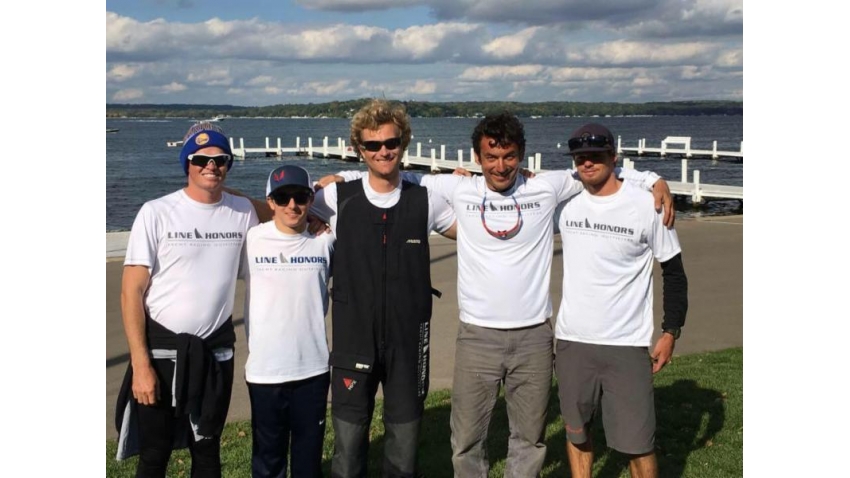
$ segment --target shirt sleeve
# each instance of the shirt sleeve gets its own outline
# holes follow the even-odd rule
[[[331,223],[331,218],[336,215],[337,207],[337,189],[335,183],[332,183],[318,191],[314,196],[314,201],[309,211],[323,221],[327,223]]]
[[[617,177],[624,180],[633,182],[634,184],[647,190],[652,191],[654,185],[660,177],[658,174],[650,171],[639,171],[627,168],[618,168],[620,167],[614,169]]]
[[[675,229],[664,226],[663,221],[663,213],[656,212],[651,206],[649,209],[642,208],[642,213],[651,214],[651,225],[647,233],[647,242],[652,251],[655,258],[660,262],[665,262],[669,260],[677,254],[681,253],[681,249]]]
[[[556,195],[556,201],[559,203],[565,201],[584,190],[584,185],[575,177],[573,169],[550,171],[536,175],[532,180],[537,180],[545,182],[551,185]]]
[[[347,170],[349,171],[342,171],[335,173],[344,179],[344,182],[349,182],[364,178],[364,177],[368,176],[368,171]]]
[[[152,269],[155,263],[159,240],[159,229],[155,214],[151,206],[146,202],[140,210],[134,221],[128,241],[127,249],[125,255],[124,265],[142,265]]]

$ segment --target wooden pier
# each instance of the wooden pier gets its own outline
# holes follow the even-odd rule
[[[646,146],[646,139],[639,139],[637,147],[623,146],[621,137],[618,137],[617,144],[617,149],[619,154],[632,153],[638,156],[657,156],[663,158],[673,155],[688,158],[699,159],[697,158],[716,159],[726,158],[737,161],[743,161],[743,140],[741,143],[739,151],[723,151],[717,149],[717,141],[713,141],[713,148],[710,150],[700,150],[691,148],[691,137],[667,136],[661,143],[660,147],[656,148]]]
[[[294,147],[284,147],[279,137],[273,145],[269,137],[265,138],[265,147],[246,148],[242,137],[238,141],[238,147],[231,136],[230,142],[235,158],[243,160],[250,156],[282,157],[286,155],[338,159],[345,161],[360,161],[351,147],[341,138],[337,138],[335,146],[330,144],[328,137],[324,137],[320,145],[313,145],[313,138],[307,138],[307,144],[302,146],[300,137],[296,139]],[[446,145],[441,145],[437,148],[427,148],[428,154],[424,156],[422,142],[409,145],[401,161],[403,169],[415,168],[426,169],[432,172],[449,172],[459,167],[464,168],[474,173],[481,173],[481,167],[473,161],[474,152],[471,147],[465,157],[465,150],[458,150],[455,159],[449,159],[446,155]],[[694,205],[713,199],[733,199],[743,201],[743,186],[707,184],[700,182],[700,170],[695,170],[689,175],[687,156],[681,159],[682,165],[680,181],[672,181],[668,178],[668,184],[674,196],[688,197]],[[543,172],[541,153],[536,153],[528,158],[526,168],[536,173]],[[634,169],[634,161],[622,155],[623,167]],[[618,138],[618,149],[622,150]],[[668,153],[675,151],[667,149]],[[691,151],[692,155],[698,151]]]

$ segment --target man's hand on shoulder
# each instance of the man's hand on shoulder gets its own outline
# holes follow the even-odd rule
[[[673,203],[673,198],[668,185],[664,179],[658,179],[658,181],[654,184],[652,192],[654,199],[656,211],[661,211],[663,207],[664,214],[663,218],[663,222],[666,227],[671,228],[674,226],[675,218],[675,209]]]
[[[329,225],[316,216],[312,214],[308,214],[307,219],[307,228],[309,233],[313,235],[318,236],[331,231],[331,229]]]
[[[323,188],[332,183],[339,183],[344,182],[344,178],[338,175],[331,174],[325,176],[321,178],[315,183],[314,188],[315,191],[318,191]]]

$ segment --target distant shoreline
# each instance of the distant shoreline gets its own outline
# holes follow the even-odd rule
[[[743,116],[743,101],[712,100],[708,101],[682,101],[645,103],[583,102],[549,102],[527,103],[491,101],[471,102],[436,102],[402,101],[410,117],[429,118],[480,118],[489,114],[508,111],[524,118],[572,117],[694,116]],[[106,118],[177,118],[200,119],[217,117],[236,118],[349,118],[361,107],[368,102],[368,98],[312,104],[285,104],[253,107],[249,106],[192,104],[106,104]]]

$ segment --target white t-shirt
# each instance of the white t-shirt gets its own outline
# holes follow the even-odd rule
[[[557,318],[556,335],[557,339],[604,345],[650,346],[653,329],[653,296],[652,279],[653,257],[662,262],[669,260],[681,251],[676,232],[664,226],[662,215],[655,212],[652,195],[624,181],[617,193],[607,196],[596,196],[583,192],[561,206],[554,217],[562,236],[564,272],[562,300]]]
[[[421,184],[450,201],[457,217],[457,246],[458,268],[457,291],[461,321],[478,326],[502,329],[511,329],[541,324],[553,314],[549,290],[551,265],[553,254],[553,227],[551,219],[557,204],[580,191],[581,184],[564,171],[541,175],[528,180],[520,176],[510,190],[500,193],[488,190],[484,176],[466,177],[451,175],[421,175]],[[516,235],[507,239],[494,238],[485,228],[484,222],[491,231],[507,231],[516,227],[521,217],[521,224]],[[481,211],[482,202],[485,208],[483,222]]]
[[[337,223],[337,191],[336,184],[332,183],[317,192],[311,209],[312,213],[331,225],[331,229],[336,233]],[[427,233],[434,231],[443,232],[452,226],[455,220],[454,212],[445,200],[435,199],[433,195],[429,189],[428,194],[428,205],[429,203]],[[372,205],[381,208],[390,208],[396,205],[400,199],[401,189],[397,188],[388,193],[380,193],[373,190],[368,181],[368,172],[361,172],[348,172],[341,174],[348,180],[355,180],[361,178],[366,197]]]
[[[249,199],[224,193],[217,204],[204,204],[190,199],[182,189],[163,197],[145,203],[140,210],[132,227],[125,258],[125,265],[140,265],[148,267],[151,277],[145,296],[145,309],[152,319],[175,333],[186,333],[206,338],[221,326],[232,314],[237,276],[242,248],[248,229],[259,222]]]
[[[305,379],[328,371],[329,357],[325,325],[325,317],[328,307],[328,284],[334,241],[332,234],[314,236],[306,232],[296,235],[279,232],[274,220],[250,229],[246,242],[243,275],[246,285],[245,321],[249,353],[246,365],[246,381],[253,383],[279,383]]]

